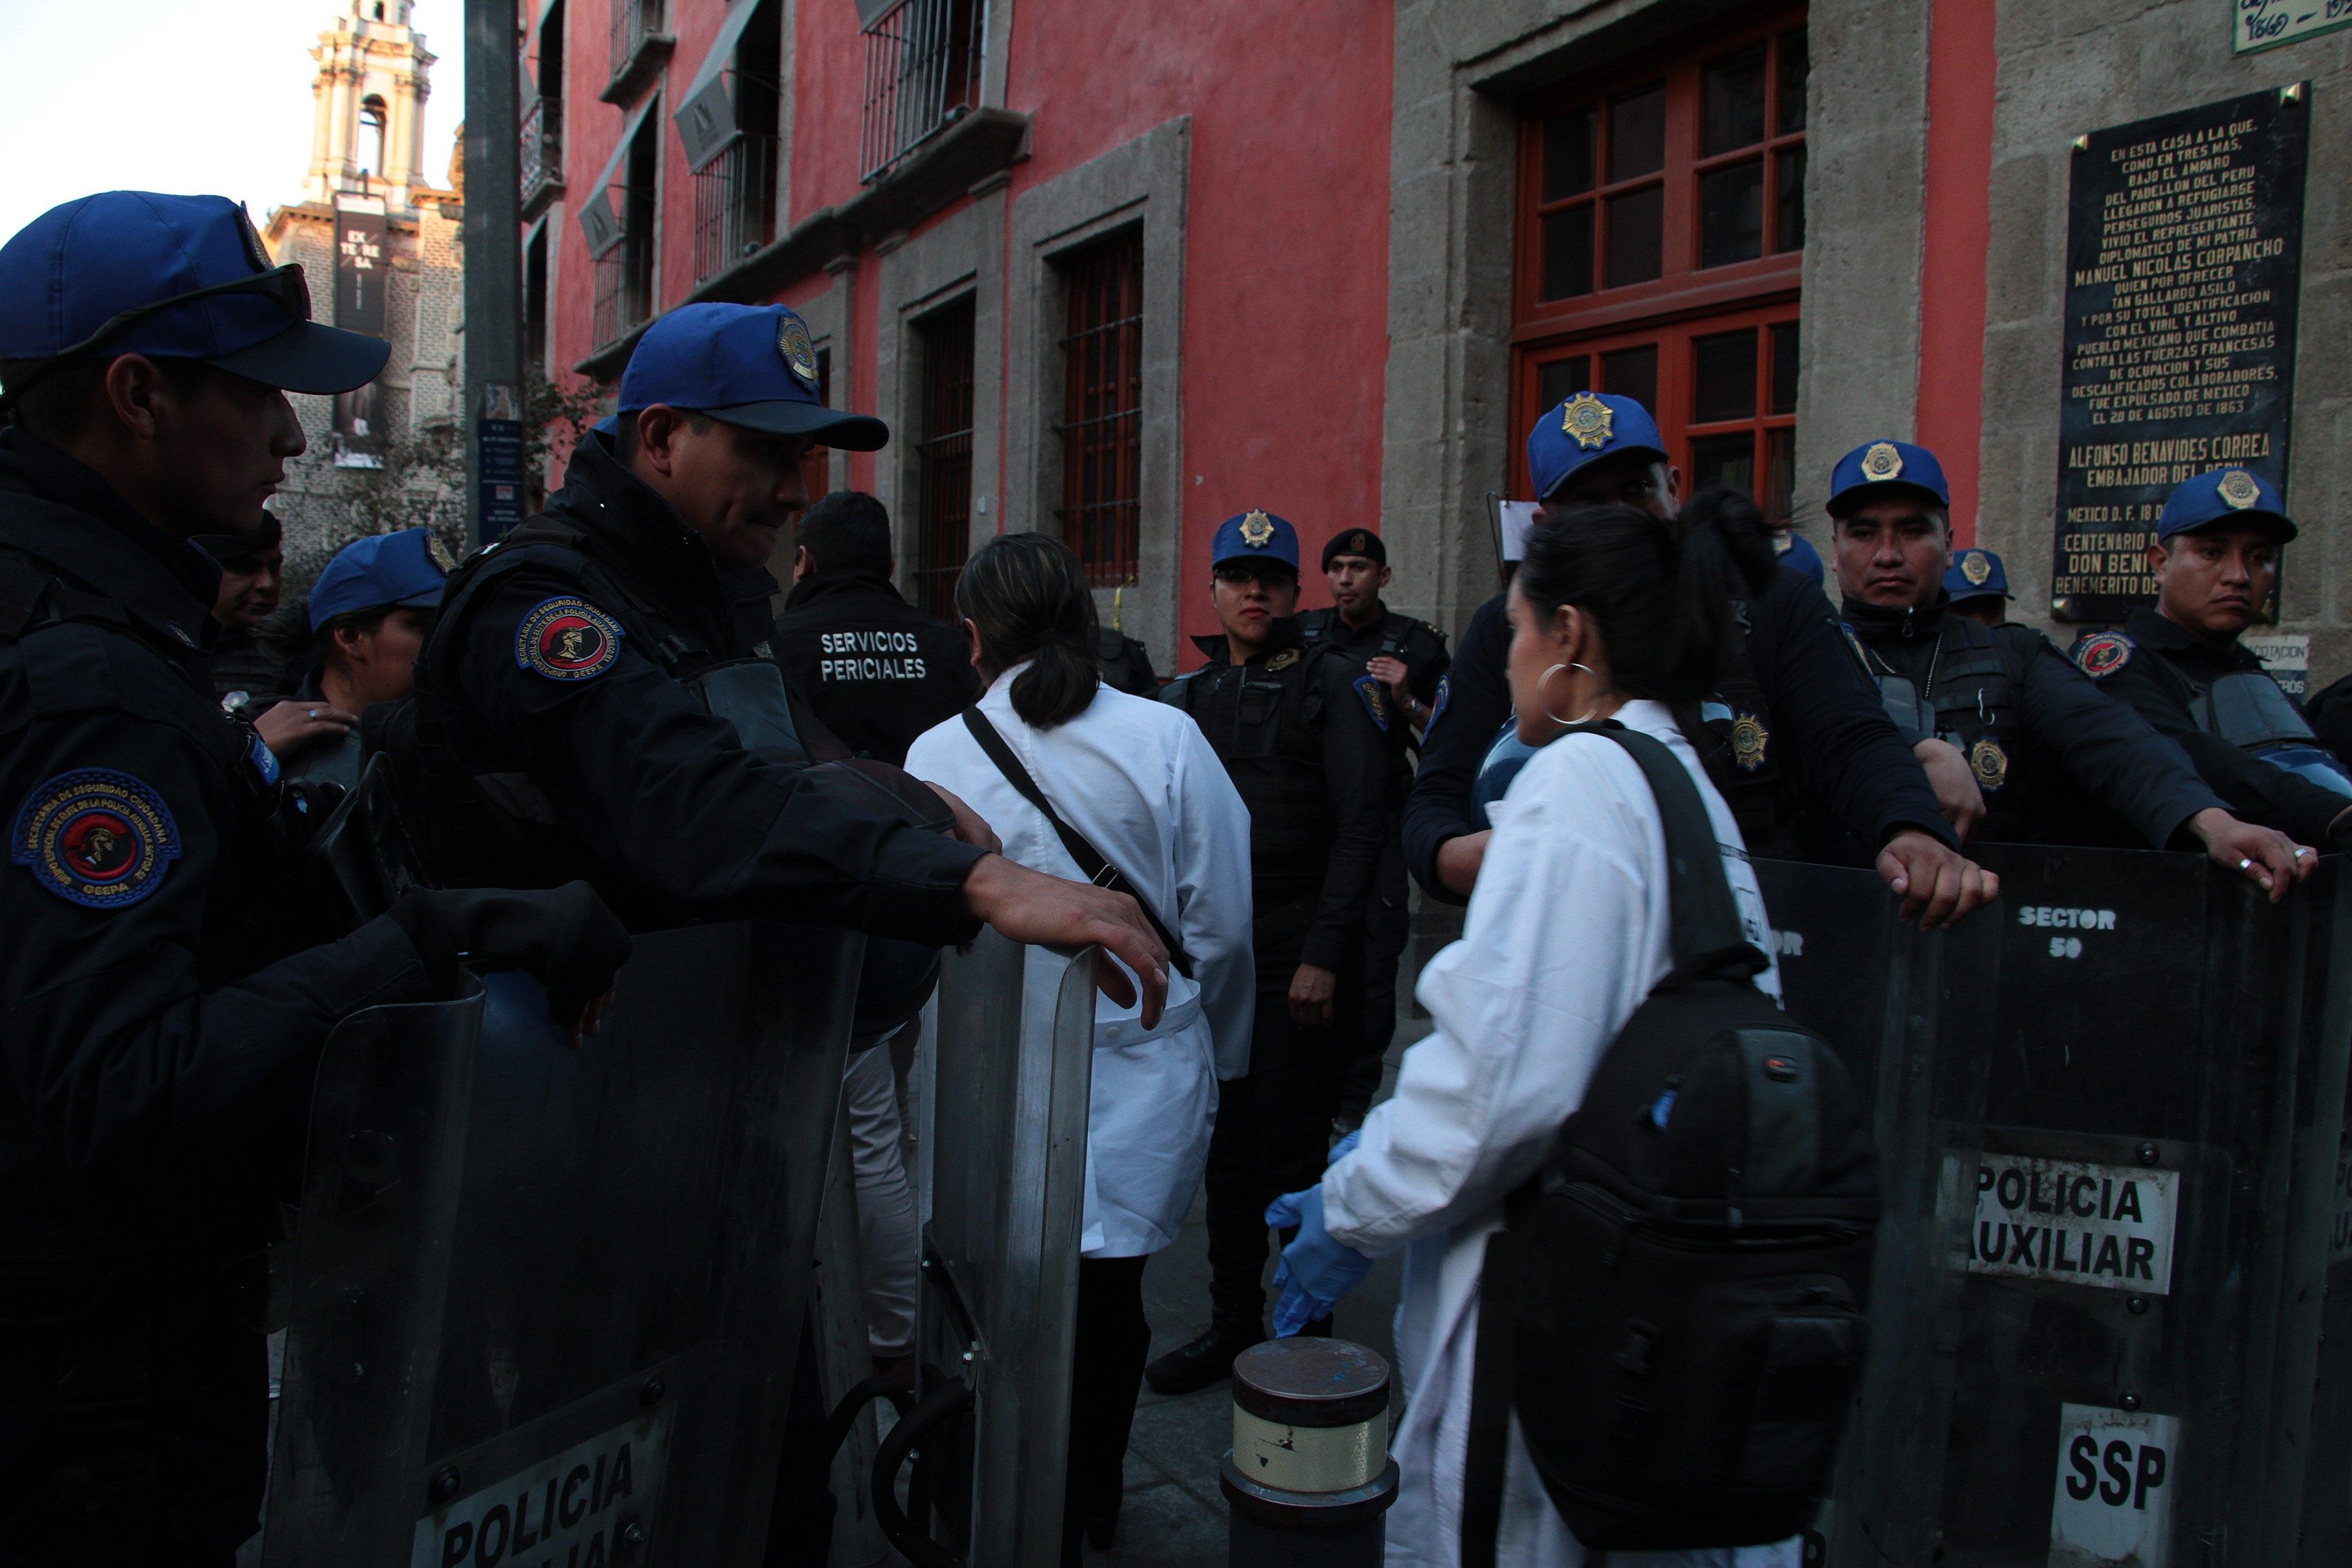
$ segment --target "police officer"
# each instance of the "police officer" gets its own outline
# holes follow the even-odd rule
[[[895,765],[902,764],[913,739],[978,699],[980,689],[963,632],[907,603],[892,581],[893,563],[889,514],[877,498],[865,492],[834,491],[811,506],[799,520],[793,565],[793,587],[773,625],[774,649],[793,683],[829,729],[854,749]]]
[[[2312,845],[2352,846],[2352,785],[2336,757],[2321,747],[2298,708],[2238,639],[2266,605],[2276,586],[2278,549],[2297,535],[2275,486],[2248,470],[2229,467],[2200,474],[2177,486],[2162,508],[2147,559],[2159,585],[2158,601],[2133,611],[2122,630],[2085,632],[2071,650],[2075,664],[2110,695],[2130,705],[2159,732],[2178,741],[2205,779],[2237,814]]]
[[[1993,551],[1974,547],[1955,554],[1943,578],[1946,608],[1990,627],[2006,623],[2011,595],[2001,558]]]
[[[1370,672],[1388,689],[1390,705],[1404,722],[1390,728],[1401,745],[1425,724],[1437,685],[1450,662],[1444,635],[1427,622],[1389,609],[1380,596],[1393,576],[1381,538],[1370,528],[1353,528],[1335,535],[1322,549],[1322,569],[1334,602],[1331,607],[1304,612],[1299,618],[1303,638],[1328,643],[1358,668]]]
[[[1195,639],[1209,662],[1161,693],[1199,724],[1250,810],[1256,996],[1249,1072],[1223,1084],[1206,1169],[1212,1322],[1200,1336],[1149,1364],[1146,1380],[1161,1394],[1191,1392],[1227,1376],[1234,1355],[1264,1338],[1261,1279],[1267,1256],[1266,1203],[1320,1175],[1342,1076],[1360,1044],[1364,907],[1375,882],[1386,815],[1390,744],[1384,727],[1398,723],[1381,685],[1355,671],[1326,644],[1304,643],[1296,616],[1299,552],[1293,525],[1261,509],[1226,519],[1213,537],[1213,602],[1225,632]]]
[[[783,308],[704,303],[674,309],[647,329],[623,373],[614,429],[590,431],[574,449],[562,489],[502,544],[474,555],[453,575],[417,672],[415,753],[429,803],[425,833],[441,878],[536,885],[582,873],[640,929],[730,912],[851,926],[932,946],[967,940],[984,919],[1015,940],[1106,946],[1145,978],[1154,1018],[1166,957],[1131,899],[1025,870],[996,853],[983,826],[957,802],[877,762],[808,762],[782,694],[762,619],[745,613],[773,583],[761,567],[806,497],[798,462],[814,443],[871,452],[888,439],[880,420],[826,409],[816,394],[816,358],[802,319]],[[1102,965],[1106,991],[1126,992],[1116,965]]]
[[[1867,682],[1861,678],[1819,584],[1783,566],[1766,592],[1741,607],[1746,660],[1701,710],[1679,716],[1738,820],[1751,853],[1785,857],[1797,853],[1800,781],[1856,840],[1874,849],[1878,872],[1912,915],[1931,928],[1962,917],[1996,894],[1999,882],[1966,859],[1920,767],[1895,734]],[[1451,903],[1468,898],[1487,839],[1475,797],[1482,764],[1512,712],[1504,675],[1510,634],[1500,594],[1475,612],[1435,703],[1403,824],[1407,866],[1428,892]],[[1647,411],[1632,398],[1580,391],[1543,414],[1527,437],[1527,458],[1538,498],[1551,516],[1581,505],[1624,503],[1671,518],[1680,505],[1680,477]],[[1695,505],[1748,504],[1718,494]]]
[[[8,1343],[0,1362],[0,1553],[13,1562],[226,1566],[258,1523],[266,1413],[262,1262],[279,1180],[299,1153],[308,1091],[329,1030],[360,1008],[452,996],[461,951],[497,967],[541,947],[538,969],[573,1026],[626,956],[627,936],[581,883],[557,894],[422,894],[331,942],[297,901],[284,795],[270,752],[219,708],[205,657],[220,571],[192,537],[254,532],[303,434],[282,389],[325,394],[364,384],[384,363],[386,344],[310,323],[300,267],[272,267],[241,207],[224,198],[113,192],[53,208],[0,248],[0,391],[13,423],[0,434],[0,816],[10,834],[0,885],[0,1312]]]
[[[311,662],[291,701],[310,715],[342,714],[363,717],[369,707],[404,699],[414,689],[414,668],[455,558],[429,528],[416,528],[356,540],[338,552],[320,572],[303,610],[313,638]],[[336,784],[348,790],[358,783],[366,751],[357,723],[299,746],[282,758],[288,778]]]
[[[1951,612],[1944,582],[1951,561],[1948,490],[1938,461],[1927,448],[1878,439],[1854,448],[1834,466],[1828,504],[1844,624],[1902,738],[1951,752],[1976,792],[1974,836],[2000,842],[2052,838],[2052,768],[2126,821],[2147,846],[2162,850],[2178,839],[2198,842],[2221,864],[2242,868],[2276,899],[2311,861],[2276,832],[2235,820],[2179,751],[2123,705],[2110,703],[2034,629],[2020,625],[1990,626]]]
[[[220,628],[210,649],[215,689],[232,710],[242,704],[242,695],[285,691],[285,662],[257,634],[261,625],[278,607],[283,587],[282,528],[277,517],[266,514],[261,527],[247,534],[210,534],[193,540],[217,562],[221,580],[213,616]]]
[[[1396,1025],[1396,975],[1410,936],[1408,886],[1397,820],[1412,779],[1406,748],[1415,746],[1450,660],[1443,634],[1426,622],[1391,610],[1380,596],[1392,577],[1383,541],[1375,531],[1359,527],[1340,531],[1324,545],[1321,566],[1335,604],[1300,615],[1302,636],[1328,643],[1341,658],[1386,690],[1390,717],[1385,726],[1395,758],[1391,779],[1392,803],[1374,896],[1368,905],[1363,1043],[1343,1087],[1338,1124],[1343,1132],[1359,1124],[1379,1085]]]

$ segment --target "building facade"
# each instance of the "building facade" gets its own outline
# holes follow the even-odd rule
[[[263,235],[274,258],[303,265],[316,318],[387,339],[394,349],[383,372],[371,387],[336,397],[293,396],[310,446],[292,465],[274,507],[284,524],[289,572],[307,579],[344,542],[364,534],[429,522],[463,522],[455,479],[462,477],[462,447],[435,438],[457,413],[462,320],[461,172],[453,167],[446,189],[434,186],[423,169],[424,126],[433,56],[409,24],[410,0],[350,0],[315,46],[314,132],[303,201],[271,212]]]
[[[2347,406],[2347,219],[2333,175],[2347,166],[2352,32],[2315,32],[2286,5],[2181,0],[1816,0],[1782,5],[1690,0],[1324,0],[1310,5],[1159,7],[1025,0],[525,0],[526,338],[548,371],[614,381],[646,320],[688,299],[784,300],[809,317],[834,403],[882,415],[897,436],[877,457],[831,455],[824,480],[873,488],[892,507],[908,593],[936,605],[972,541],[1011,528],[1059,531],[1163,672],[1198,662],[1181,636],[1208,629],[1207,540],[1221,518],[1259,506],[1297,521],[1309,550],[1348,526],[1379,527],[1398,571],[1390,601],[1454,630],[1497,580],[1488,498],[1526,493],[1519,443],[1535,414],[1579,384],[1630,392],[1653,404],[1689,486],[1735,485],[1827,550],[1821,501],[1833,458],[1872,436],[1917,440],[1943,456],[1959,538],[2004,553],[2020,617],[2067,636],[2092,617],[2070,583],[2126,580],[2138,511],[2088,504],[2098,479],[2153,486],[2220,453],[2283,479],[2305,531],[2286,556],[2278,633],[2305,639],[2315,680],[2352,666],[2336,430]],[[2212,185],[2211,214],[2164,217],[2159,181],[2086,231],[2105,186],[2177,156],[2159,131],[2110,152],[2106,131],[2271,94],[2309,172],[2294,192],[2272,179],[2242,246],[2221,246],[2243,168],[2183,162],[2179,189]],[[2231,259],[2263,250],[2301,285],[2294,308],[2268,318]],[[2180,256],[2116,263],[2134,281],[2096,283],[2150,224]],[[2176,387],[2134,401],[2085,382],[2138,376]]]

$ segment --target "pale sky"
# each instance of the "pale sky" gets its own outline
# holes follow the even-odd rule
[[[266,225],[271,208],[300,200],[310,152],[315,64],[308,52],[347,0],[0,0],[0,147],[8,153],[0,174],[0,243],[51,206],[78,196],[119,188],[226,195],[245,201],[257,225]],[[444,184],[454,132],[463,116],[462,0],[415,0],[412,21],[436,59],[425,110],[424,172],[436,187]]]

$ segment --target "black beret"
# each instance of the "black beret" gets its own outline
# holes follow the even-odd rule
[[[189,541],[222,566],[247,559],[282,542],[282,526],[276,515],[265,513],[262,525],[251,532],[230,534],[211,534],[192,536]]]
[[[1322,552],[1321,570],[1328,570],[1336,555],[1345,554],[1366,557],[1381,566],[1387,566],[1385,547],[1380,536],[1368,528],[1355,528],[1344,530],[1327,542]]]

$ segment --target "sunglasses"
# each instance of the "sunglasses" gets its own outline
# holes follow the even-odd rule
[[[310,320],[312,306],[302,266],[291,263],[140,305],[114,314],[86,339],[42,360],[0,392],[0,408],[9,405],[29,387],[76,360],[89,354],[112,335],[156,313],[201,299],[229,295],[249,294],[269,298],[284,309],[294,322]]]

